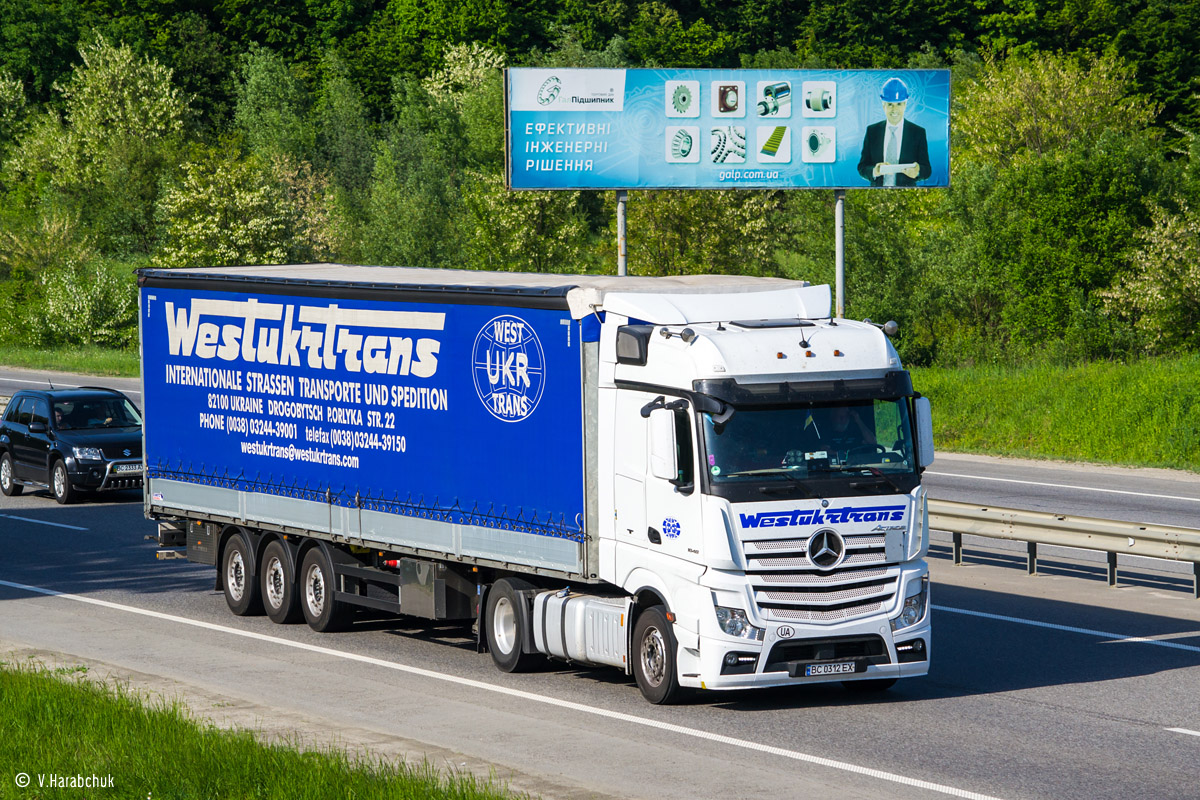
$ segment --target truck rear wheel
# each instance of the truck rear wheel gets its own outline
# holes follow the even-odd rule
[[[525,599],[518,593],[535,589],[531,584],[518,578],[503,578],[494,583],[488,594],[484,622],[489,650],[497,667],[506,672],[526,672],[541,660],[537,655],[522,652],[522,644],[525,640],[530,617],[525,608]]]
[[[264,609],[271,620],[279,624],[288,624],[298,622],[300,618],[300,609],[297,597],[294,569],[291,561],[282,543],[277,540],[271,542],[264,551],[260,573],[262,584],[261,591]]]
[[[672,626],[661,606],[653,606],[640,613],[634,628],[634,675],[638,686],[645,699],[654,704],[670,704],[678,701],[683,693],[678,681],[677,668],[677,642],[673,633]]]
[[[223,553],[221,570],[222,584],[227,604],[234,615],[242,616],[258,615],[262,613],[262,607],[257,576],[252,569],[252,560],[247,540],[240,534],[236,534],[228,540]]]
[[[320,547],[313,547],[306,554],[302,561],[300,572],[299,591],[299,602],[306,621],[311,628],[319,632],[330,632],[344,629],[349,622],[351,609],[348,604],[335,600],[336,586],[336,578],[330,561]]]

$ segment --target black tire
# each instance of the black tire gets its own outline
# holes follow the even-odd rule
[[[13,497],[21,495],[24,487],[16,482],[12,459],[9,453],[5,452],[0,457],[0,491],[3,495]]]
[[[869,693],[882,692],[891,688],[898,680],[897,679],[876,679],[853,681],[844,681],[843,686],[849,691],[859,693]]]
[[[523,605],[526,601],[518,592],[533,590],[533,585],[519,578],[503,578],[494,583],[487,596],[484,621],[488,647],[496,666],[502,671],[511,673],[528,671],[543,661],[541,655],[522,652],[522,644],[526,639],[526,629],[530,615],[523,612]]]
[[[283,544],[276,540],[268,544],[262,556],[259,571],[262,603],[268,617],[277,624],[292,624],[300,621],[302,614],[299,603],[293,564]]]
[[[58,459],[52,464],[50,477],[51,489],[56,501],[62,505],[73,503],[77,498],[77,492],[71,484],[70,476],[62,459]]]
[[[307,552],[302,561],[297,585],[300,607],[307,623],[314,631],[325,632],[343,630],[350,621],[352,609],[348,604],[335,599],[336,579],[332,565],[321,547],[313,547]]]
[[[651,606],[640,614],[635,625],[633,640],[633,671],[638,686],[645,699],[654,704],[671,704],[679,701],[685,693],[678,682],[677,655],[677,643],[672,627],[662,606]]]
[[[253,568],[253,562],[247,540],[240,534],[236,534],[228,540],[222,555],[220,577],[226,601],[232,613],[238,616],[246,616],[261,615],[263,611],[257,576]]]

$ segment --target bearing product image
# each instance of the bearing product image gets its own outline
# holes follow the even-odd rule
[[[836,158],[835,145],[836,128],[832,126],[825,127],[806,127],[801,130],[801,139],[802,161],[810,163],[832,163]]]
[[[727,126],[725,127],[712,128],[712,143],[711,154],[713,163],[744,163],[746,152],[746,140],[744,127],[736,126]]]
[[[775,116],[780,114],[781,110],[790,105],[791,99],[791,85],[787,81],[764,85],[760,84],[762,97],[757,104],[758,116]]]
[[[735,113],[739,108],[739,87],[736,85],[722,85],[718,87],[718,110],[722,113]]]
[[[832,105],[832,96],[826,89],[814,89],[809,92],[805,98],[805,102],[807,106],[811,111],[818,112],[828,111]]]
[[[672,96],[672,105],[676,112],[680,114],[686,113],[690,108],[694,99],[691,90],[685,85],[677,85]]]
[[[692,136],[685,130],[681,129],[676,131],[671,144],[671,151],[674,158],[681,160],[687,159],[690,155],[693,149],[694,144]]]

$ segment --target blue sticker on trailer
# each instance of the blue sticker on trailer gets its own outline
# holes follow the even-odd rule
[[[155,288],[142,290],[145,429],[148,476],[305,499],[394,513],[582,540],[583,486],[582,386],[579,331],[565,310],[354,300]]]

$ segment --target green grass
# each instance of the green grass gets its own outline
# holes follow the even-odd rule
[[[1174,358],[1151,359],[1129,364],[1097,363],[1068,367],[913,369],[913,386],[931,399],[936,447],[950,451],[1083,461],[1133,466],[1162,467],[1200,471],[1200,355]]]
[[[84,680],[66,680],[58,675],[76,672],[0,663],[0,696],[3,700],[0,728],[0,798],[104,798],[168,800],[207,800],[339,798],[405,800],[511,800],[516,796],[469,776],[439,774],[428,765],[419,768],[347,757],[341,750],[302,751],[285,746],[259,744],[249,732],[231,732],[195,722],[180,706],[148,701],[129,691]],[[38,775],[112,776],[112,788],[79,789],[38,787]],[[19,771],[31,775],[31,786],[21,790],[14,784]]]
[[[136,350],[124,351],[90,347],[66,350],[46,349],[26,347],[0,346],[0,363],[11,367],[69,372],[100,376],[135,377],[140,374],[139,356]]]

